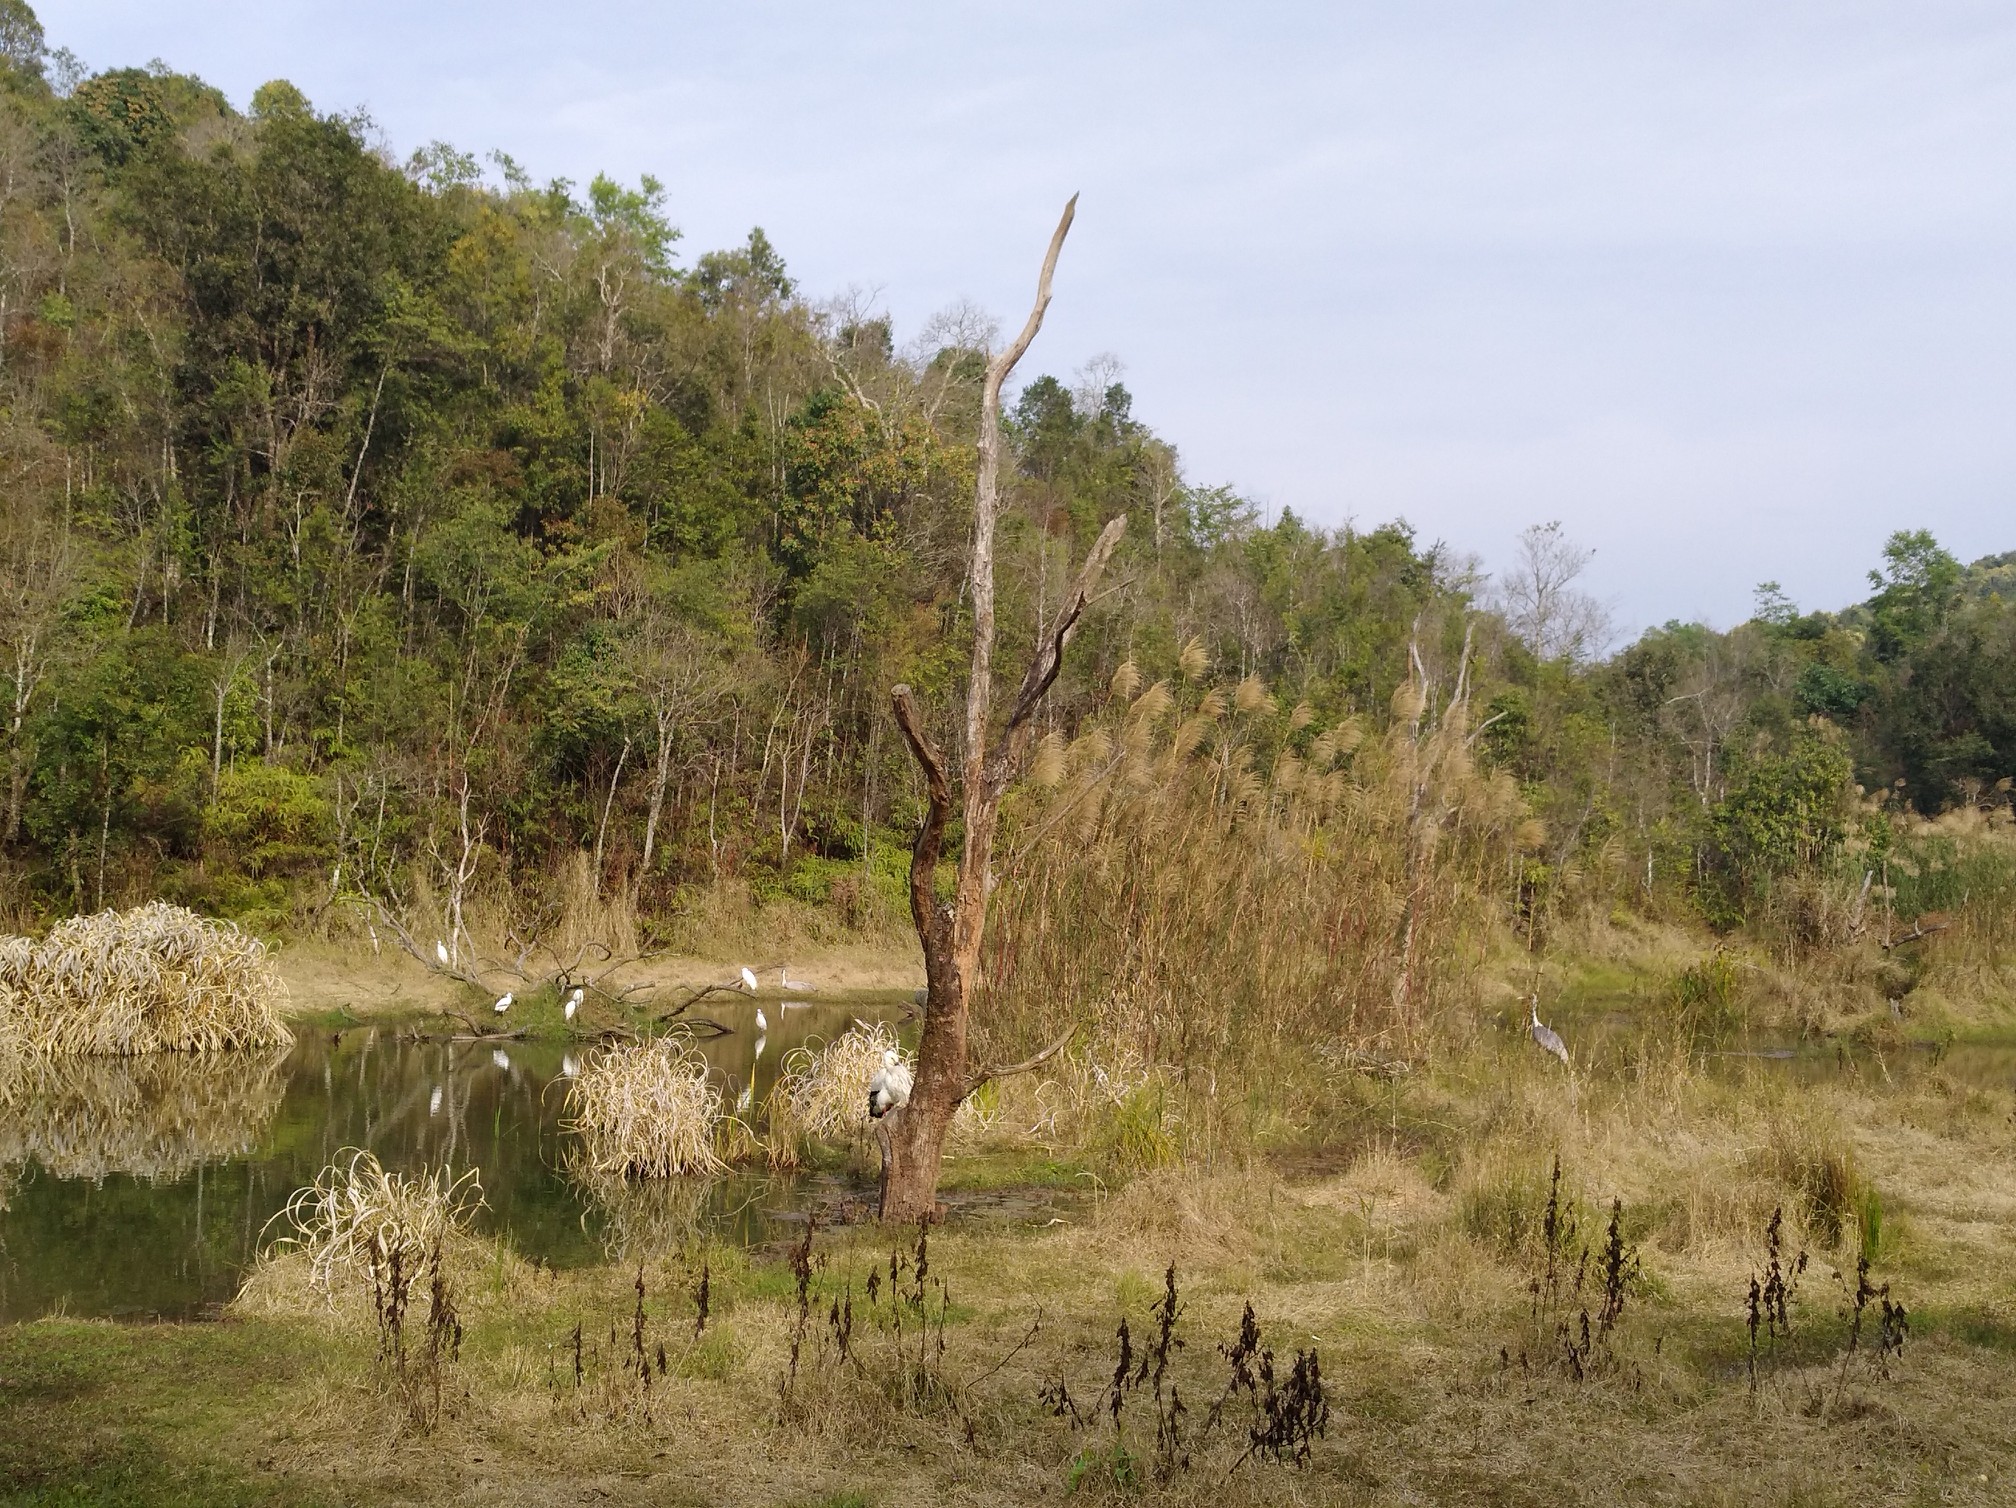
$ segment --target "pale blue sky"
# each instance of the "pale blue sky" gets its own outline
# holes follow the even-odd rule
[[[1051,319],[1027,369],[1066,375],[1099,352],[1119,355],[1140,415],[1182,448],[1191,474],[1327,523],[1397,517],[1497,564],[1525,523],[1556,517],[1597,552],[1590,583],[1629,629],[1672,617],[1742,618],[1756,580],[1775,576],[1806,606],[1850,601],[1891,528],[1929,526],[1963,558],[2016,547],[2016,5],[1955,0],[1807,3],[1096,4],[523,4],[309,4],[272,0],[43,0],[47,32],[96,68],[163,58],[245,100],[260,81],[286,76],[323,108],[365,106],[401,155],[430,139],[508,151],[538,177],[658,174],[692,255],[764,225],[810,293],[873,289],[904,332],[961,296],[1019,319],[1043,241],[1066,194],[1084,193]]]

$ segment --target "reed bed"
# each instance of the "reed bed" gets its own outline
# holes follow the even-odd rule
[[[1140,691],[1116,676],[1114,702],[1073,741],[1045,740],[1004,827],[1004,857],[975,1022],[981,1060],[1022,1059],[1075,1024],[1087,1061],[1139,1064],[1192,1101],[1184,1120],[1198,1135],[1293,1136],[1340,1075],[1324,1065],[1346,1050],[1390,1063],[1422,1056],[1453,1009],[1463,1004],[1523,855],[1545,839],[1511,781],[1474,765],[1467,705],[1428,686],[1404,687],[1383,734],[1350,717],[1327,725],[1305,704],[1286,710],[1251,678],[1227,689],[1157,682]]]
[[[293,1231],[275,1243],[276,1249],[296,1248],[307,1257],[308,1281],[329,1297],[354,1286],[382,1287],[389,1277],[414,1277],[437,1252],[468,1234],[469,1223],[483,1203],[480,1174],[474,1167],[454,1176],[446,1167],[411,1175],[389,1172],[369,1150],[347,1149],[307,1187],[297,1191],[279,1216]]]
[[[286,989],[263,944],[230,924],[214,922],[162,901],[125,911],[110,911],[60,922],[42,939],[8,938],[0,944],[0,1046],[11,1037],[18,1050],[44,1054],[125,1055],[167,1050],[200,1052],[285,1046],[293,1039],[278,1013]]]
[[[161,1054],[118,1058],[26,1055],[0,1068],[0,1169],[36,1162],[57,1178],[97,1180],[116,1173],[163,1181],[179,1178],[204,1165],[253,1151],[279,1108],[285,1087],[284,1054],[270,1050],[228,1057]]]
[[[727,1165],[716,1150],[716,1134],[724,1116],[724,1099],[704,1057],[688,1043],[675,1037],[650,1042],[620,1044],[592,1053],[568,1087],[566,1128],[579,1136],[578,1164],[585,1172],[600,1177],[650,1179],[722,1172]]]

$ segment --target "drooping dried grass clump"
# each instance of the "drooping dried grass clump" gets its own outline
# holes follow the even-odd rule
[[[263,944],[230,924],[214,922],[162,901],[124,912],[110,911],[60,922],[43,939],[10,938],[0,943],[0,1013],[10,1021],[0,1032],[27,1051],[56,1054],[133,1054],[164,1050],[199,1051],[288,1045],[293,1038],[277,1012],[286,990]]]
[[[412,1175],[388,1172],[371,1152],[348,1148],[307,1187],[296,1192],[280,1215],[294,1230],[275,1244],[279,1248],[296,1247],[306,1256],[309,1284],[329,1297],[353,1286],[382,1287],[389,1277],[418,1275],[432,1254],[467,1234],[469,1222],[483,1202],[479,1171],[473,1168],[453,1176],[446,1167]]]
[[[792,1050],[783,1060],[781,1075],[769,1099],[769,1141],[771,1162],[781,1166],[795,1165],[805,1144],[818,1141],[839,1142],[858,1137],[866,1126],[869,1082],[883,1065],[885,1052],[901,1050],[896,1033],[888,1023],[860,1023],[821,1048],[805,1046]]]
[[[683,1040],[666,1038],[651,1042],[617,1045],[591,1055],[568,1087],[568,1129],[581,1137],[579,1157],[585,1171],[603,1177],[657,1178],[722,1172],[726,1165],[715,1149],[715,1135],[723,1114],[723,1098],[704,1057]]]
[[[284,1054],[271,1051],[229,1057],[158,1054],[122,1058],[22,1055],[0,1067],[0,1170],[34,1160],[57,1178],[99,1180],[111,1174],[130,1174],[158,1180],[178,1178],[201,1166],[253,1151],[279,1107],[285,1087]]]

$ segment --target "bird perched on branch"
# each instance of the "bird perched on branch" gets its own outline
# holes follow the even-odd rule
[[[494,1004],[493,1009],[495,1013],[500,1015],[508,1011],[513,1004],[515,998],[512,992],[506,991]]]
[[[571,1022],[585,997],[585,990],[578,986],[572,992],[565,1004],[563,1010],[563,1016],[565,1020]]]
[[[907,1104],[912,1090],[913,1078],[911,1071],[895,1050],[885,1050],[882,1065],[871,1079],[869,1087],[869,1116],[878,1119],[890,1112]]]
[[[757,993],[758,985],[757,975],[748,967],[744,966],[739,970],[741,986],[751,994]]]
[[[441,967],[446,968],[450,966],[450,954],[444,942],[437,938],[435,949],[438,962]]]
[[[1530,1022],[1529,1033],[1539,1047],[1557,1057],[1566,1066],[1570,1063],[1568,1051],[1562,1038],[1552,1029],[1540,1020],[1537,1013],[1537,994],[1529,997]]]

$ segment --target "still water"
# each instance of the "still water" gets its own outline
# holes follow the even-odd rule
[[[287,1053],[60,1060],[38,1065],[0,1101],[0,1322],[48,1314],[183,1318],[203,1315],[230,1297],[259,1250],[286,1226],[267,1223],[344,1148],[367,1148],[393,1171],[478,1167],[486,1200],[477,1227],[506,1234],[523,1256],[562,1267],[589,1263],[697,1220],[719,1235],[751,1242],[775,1237],[781,1220],[831,1188],[753,1174],[685,1187],[630,1191],[606,1204],[577,1185],[566,1171],[566,1079],[587,1049],[553,1042],[404,1041],[392,1030],[359,1027],[337,1034],[306,1031]],[[908,997],[809,1004],[763,1002],[770,1030],[758,1036],[752,1002],[731,1002],[713,1011],[735,1033],[702,1043],[732,1105],[748,1085],[760,1103],[790,1049],[842,1034],[855,1020],[892,1017]]]

